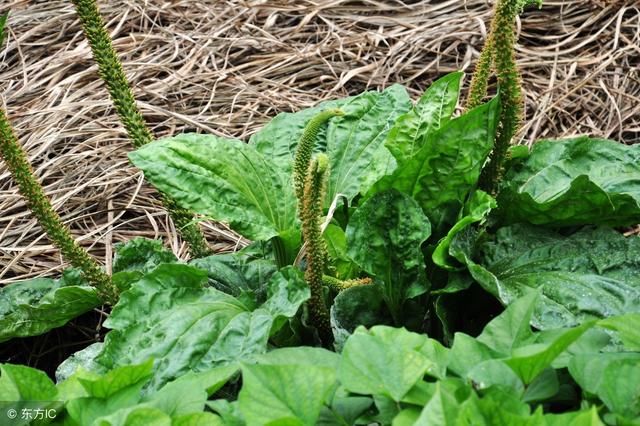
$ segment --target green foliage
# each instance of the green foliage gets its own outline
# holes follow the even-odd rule
[[[188,265],[178,264],[162,264],[134,283],[128,291],[124,292],[104,326],[111,329],[96,360],[100,367],[106,370],[143,361],[150,357],[154,358],[156,372],[147,386],[156,389],[167,382],[190,371],[203,371],[208,367],[233,363],[265,351],[269,337],[284,324],[280,318],[294,316],[299,306],[309,298],[309,293],[299,272],[285,269],[272,276],[267,284],[269,298],[260,305],[248,306],[240,300],[205,285],[207,280],[206,272]],[[174,350],[175,345],[179,345],[180,350]]]
[[[395,158],[400,166],[417,153],[427,141],[427,136],[449,121],[457,104],[461,78],[463,74],[458,72],[446,75],[433,83],[425,92],[410,111],[400,116],[388,134],[385,146]]]
[[[68,425],[198,424],[379,425],[619,425],[639,422],[637,376],[640,345],[640,239],[607,227],[633,223],[637,219],[636,151],[603,140],[544,141],[530,153],[526,148],[513,150],[498,197],[478,189],[481,173],[499,132],[500,104],[498,97],[453,119],[461,76],[457,73],[439,79],[412,107],[402,86],[329,102],[292,114],[281,114],[252,137],[249,143],[203,135],[181,135],[148,144],[130,155],[133,162],[180,206],[226,223],[255,242],[240,251],[182,262],[157,241],[137,239],[117,247],[113,281],[123,293],[105,323],[107,337],[70,357],[57,369],[57,386],[36,372],[13,373],[12,366],[1,366],[0,396],[38,385],[50,393]],[[0,321],[7,323],[7,338],[42,333],[74,316],[54,294],[83,283],[75,278],[67,283],[42,280],[13,285],[0,292]],[[304,167],[305,181],[300,210],[296,208],[296,184]],[[301,139],[302,160],[295,166],[295,152]],[[30,329],[24,322],[35,318],[43,324]]]
[[[358,208],[352,217],[346,230],[348,250],[348,254],[360,268],[382,283],[382,295],[397,325],[402,323],[402,312],[405,301],[425,293],[430,287],[426,279],[424,264],[424,257],[421,251],[421,244],[430,236],[431,228],[429,221],[416,202],[408,196],[395,190],[389,190],[375,195]]]
[[[569,225],[600,224],[615,226],[633,225],[640,222],[640,145],[626,145],[607,140],[580,137],[558,141],[544,140],[536,143],[528,157],[513,165],[507,173],[498,199],[505,222],[526,222],[542,225],[564,226]]]
[[[422,147],[390,175],[383,178],[373,187],[372,194],[393,188],[405,193],[416,200],[431,222],[435,236],[446,235],[446,230],[454,223],[467,195],[476,187],[481,168],[493,146],[496,129],[499,106],[498,100],[494,99],[462,116],[447,122],[438,129],[428,134]]]
[[[640,276],[637,272],[640,267],[640,237],[625,237],[615,231],[605,228],[586,228],[568,236],[549,230],[523,225],[514,225],[499,229],[494,237],[476,247],[476,233],[472,231],[458,235],[450,247],[450,254],[465,264],[476,281],[505,304],[509,304],[532,288],[539,288],[542,294],[531,324],[544,329],[575,325],[591,319],[607,317],[632,312],[640,312]]]
[[[200,372],[190,372],[159,386],[152,385],[164,371],[153,367],[159,361],[150,359],[114,368],[104,374],[81,370],[55,386],[42,372],[27,367],[0,364],[0,397],[14,401],[14,406],[40,400],[44,405],[58,400],[59,419],[70,425],[130,425],[135,420],[148,424],[159,419],[168,425],[197,420],[209,424],[286,424],[297,425],[334,424],[349,425],[377,423],[383,425],[425,424],[442,425],[579,425],[632,424],[638,420],[640,354],[636,352],[609,352],[588,344],[590,337],[587,332],[598,330],[599,322],[590,322],[577,327],[537,333],[527,325],[539,295],[534,292],[516,301],[487,325],[477,339],[458,332],[450,349],[423,335],[396,328],[377,326],[370,329],[360,327],[348,338],[341,355],[320,348],[302,347],[276,349],[226,366],[209,365]],[[232,385],[238,370],[243,379],[236,401],[225,400],[219,391],[225,384]],[[555,414],[553,408],[556,401],[572,408],[561,414]],[[629,318],[632,327],[640,328],[639,317]],[[563,395],[562,388],[575,390]],[[205,413],[205,406],[214,411]]]
[[[63,325],[72,319],[100,305],[101,301],[95,289],[87,284],[80,276],[79,271],[66,271],[61,279],[38,278],[9,285],[0,288],[0,342],[17,337],[24,337],[42,334],[52,329]]]
[[[331,173],[328,184],[327,205],[339,194],[343,194],[350,201],[358,194],[367,192],[373,183],[395,166],[393,157],[384,146],[387,135],[399,116],[407,112],[411,106],[411,102],[405,89],[399,85],[393,85],[381,92],[366,92],[354,97],[321,103],[316,107],[293,114],[287,113],[279,114],[261,130],[251,137],[249,144],[267,158],[271,158],[280,170],[289,175],[292,168],[296,144],[300,139],[304,128],[311,118],[324,109],[339,108],[344,112],[344,116],[332,118],[325,131],[319,132],[316,138],[316,148],[325,152],[329,158]]]

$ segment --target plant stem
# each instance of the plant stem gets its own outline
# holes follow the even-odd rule
[[[4,160],[21,194],[26,200],[28,206],[54,245],[60,249],[63,255],[72,265],[80,270],[85,279],[96,288],[99,296],[104,303],[115,304],[118,298],[117,290],[108,276],[86,250],[79,246],[72,236],[69,229],[62,221],[60,217],[55,211],[43,188],[35,176],[32,168],[28,161],[26,154],[19,143],[4,110],[0,107],[0,154]]]
[[[278,268],[281,268],[287,265],[287,257],[285,248],[281,237],[276,236],[271,239],[272,248],[274,252],[274,257]]]
[[[93,56],[98,65],[99,74],[106,85],[117,112],[134,146],[138,148],[154,140],[154,138],[137,107],[128,81],[114,49],[109,35],[106,30],[95,0],[72,0],[75,6],[82,25],[84,34],[90,44]],[[211,253],[201,229],[193,220],[193,214],[186,210],[178,207],[174,201],[163,195],[162,202],[169,213],[183,239],[189,245],[191,256],[197,258],[207,256]]]
[[[303,236],[307,246],[307,266],[305,272],[305,278],[310,287],[311,295],[308,305],[312,322],[317,329],[321,340],[325,347],[329,347],[333,342],[333,334],[331,329],[329,313],[324,300],[323,289],[323,277],[326,255],[326,249],[321,229],[321,222],[326,185],[329,169],[329,161],[327,155],[319,154],[310,164],[305,182],[301,215]]]
[[[497,135],[494,147],[480,177],[480,187],[487,192],[495,195],[498,189],[511,140],[518,131],[522,117],[524,100],[522,94],[520,73],[517,68],[515,57],[515,48],[516,38],[514,21],[523,7],[529,1],[523,0],[498,0],[496,6],[489,33],[473,76],[467,105],[468,109],[478,106],[486,95],[492,61],[494,66],[498,82],[501,110]]]

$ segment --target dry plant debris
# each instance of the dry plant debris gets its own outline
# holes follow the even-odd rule
[[[278,1],[208,0],[204,1],[100,1],[100,6],[143,113],[158,137],[185,131],[207,132],[244,139],[278,112],[298,110],[322,100],[384,87],[395,82],[407,85],[415,97],[437,77],[460,68],[470,73],[486,33],[492,6],[484,0]],[[113,244],[138,236],[164,239],[179,256],[187,255],[154,191],[125,157],[131,148],[98,74],[71,3],[63,0],[42,1],[3,0],[0,13],[11,9],[7,44],[0,52],[0,97],[55,207],[81,243],[110,268]],[[527,9],[519,29],[518,59],[525,83],[527,123],[518,138],[524,144],[536,139],[586,134],[616,139],[628,143],[640,142],[640,6],[636,0],[547,0],[541,10]],[[25,207],[4,165],[0,165],[0,283],[56,273],[66,266]],[[247,242],[221,224],[205,222],[205,229],[214,251],[229,251]]]

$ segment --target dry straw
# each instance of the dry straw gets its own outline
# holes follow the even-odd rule
[[[121,0],[98,2],[143,114],[157,137],[183,131],[197,131],[244,138],[280,111],[297,110],[323,100],[383,87],[396,81],[408,85],[414,98],[436,77],[459,68],[471,73],[486,34],[493,4],[484,0],[286,1],[200,1]],[[12,9],[5,49],[0,50],[0,98],[52,202],[81,244],[109,268],[113,244],[137,236],[163,238],[180,257],[187,253],[153,190],[125,157],[131,146],[98,76],[71,2],[64,0],[39,2],[3,0],[0,13]],[[640,8],[635,0],[547,1],[541,10],[526,10],[517,25],[519,40],[517,56],[524,80],[526,123],[518,139],[527,144],[536,139],[586,133],[634,143],[640,140]],[[28,211],[4,167],[0,165],[0,283],[58,272],[65,265]],[[204,223],[206,233],[215,251],[233,250],[247,242],[220,224]]]

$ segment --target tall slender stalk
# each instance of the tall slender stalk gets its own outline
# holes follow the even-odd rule
[[[329,169],[329,160],[325,154],[318,154],[310,163],[305,182],[301,215],[303,236],[307,246],[307,266],[305,272],[305,278],[310,287],[311,295],[308,305],[312,322],[317,329],[321,340],[324,346],[329,347],[333,342],[333,334],[331,329],[329,312],[324,300],[323,289],[323,277],[326,258],[326,248],[321,229],[321,221],[323,210],[323,206]]]
[[[489,157],[489,161],[483,170],[480,179],[480,185],[485,191],[495,194],[498,188],[511,141],[518,130],[522,119],[524,102],[522,94],[520,74],[516,64],[515,55],[515,48],[516,38],[514,21],[525,5],[533,2],[529,0],[497,0],[489,33],[481,54],[473,76],[466,108],[470,109],[479,105],[487,94],[487,86],[493,64],[498,83],[501,108],[498,132],[493,150]]]
[[[80,270],[85,279],[95,287],[101,300],[106,303],[115,304],[118,298],[116,287],[112,283],[109,276],[104,272],[94,258],[92,258],[86,250],[79,246],[72,236],[69,229],[62,221],[60,217],[54,209],[36,177],[24,151],[20,145],[4,110],[0,107],[0,155],[4,160],[14,181],[18,184],[19,193],[26,199],[27,204],[53,244],[60,249],[63,255],[72,265]]]
[[[117,112],[133,144],[136,148],[151,142],[154,138],[137,107],[128,81],[114,49],[109,35],[106,30],[95,0],[72,0],[75,6],[82,25],[85,36],[89,42],[94,58],[98,65],[100,76],[106,85]],[[162,202],[169,213],[183,239],[189,246],[191,255],[197,258],[211,254],[204,235],[197,223],[193,221],[193,214],[188,211],[177,206],[175,202],[167,196],[162,196]]]
[[[305,127],[297,147],[294,160],[293,173],[294,188],[298,201],[298,210],[302,211],[302,203],[305,181],[318,134],[323,124],[333,117],[345,115],[340,109],[327,109],[314,116]]]

